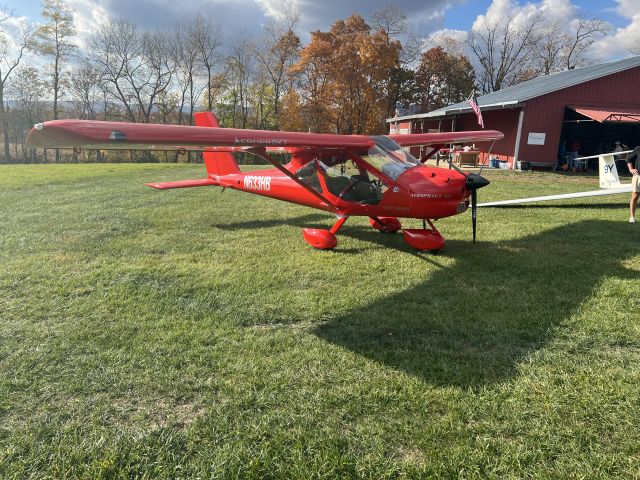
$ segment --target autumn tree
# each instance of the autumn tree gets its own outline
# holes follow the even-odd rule
[[[72,39],[75,34],[73,19],[73,13],[66,3],[61,0],[43,0],[42,16],[45,21],[35,32],[33,40],[33,48],[42,55],[52,58],[53,62],[50,68],[50,82],[53,104],[53,119],[59,119],[59,100],[63,93],[64,79],[64,71],[66,64],[77,48]]]
[[[431,111],[453,103],[464,101],[474,89],[474,70],[469,60],[465,55],[448,53],[441,46],[430,49],[423,53],[416,73],[417,101],[424,111]]]
[[[301,91],[304,100],[306,114],[310,121],[310,126],[318,131],[330,130],[339,133],[355,134],[374,133],[383,131],[388,108],[388,81],[391,73],[399,64],[400,43],[389,39],[388,35],[382,30],[372,32],[371,27],[358,15],[353,15],[344,20],[340,20],[334,23],[329,32],[311,32],[311,42],[302,51],[300,60],[293,70],[300,73],[303,80]]]
[[[286,131],[306,131],[306,125],[302,109],[301,99],[295,89],[290,89],[283,96],[281,108],[279,112],[280,116],[279,122],[280,128]]]
[[[311,41],[301,52],[299,62],[291,68],[291,73],[297,77],[299,95],[302,100],[304,115],[309,129],[315,132],[326,132],[331,130],[333,112],[332,83],[336,80],[332,77],[334,68],[333,66],[331,33],[317,31],[311,33]]]

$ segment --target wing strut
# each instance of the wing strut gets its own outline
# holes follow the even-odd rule
[[[284,174],[323,202],[337,212],[341,211],[334,203],[329,200],[319,192],[298,178],[281,164],[275,160],[268,154],[267,155],[266,150],[263,146],[262,148],[254,148],[245,150],[256,155],[264,159]]]

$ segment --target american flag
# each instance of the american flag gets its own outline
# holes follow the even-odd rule
[[[468,102],[473,110],[477,117],[478,124],[483,128],[484,128],[484,124],[482,114],[480,108],[477,103],[475,92],[472,92],[471,96],[469,97]]]

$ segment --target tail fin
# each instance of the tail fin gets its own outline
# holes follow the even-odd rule
[[[600,188],[618,188],[622,186],[620,182],[615,161],[615,156],[611,154],[600,155],[599,160],[599,172]]]
[[[230,151],[218,151],[216,152],[204,152],[203,156],[206,169],[209,175],[220,176],[229,174],[240,173],[240,171],[233,155]],[[194,120],[196,125],[204,127],[219,128],[219,124],[215,115],[211,112],[194,113]]]

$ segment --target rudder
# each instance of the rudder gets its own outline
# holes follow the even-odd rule
[[[203,152],[203,157],[207,173],[214,176],[222,176],[230,174],[240,173],[237,163],[233,154],[229,151],[217,151],[215,152]],[[199,112],[194,114],[194,119],[196,126],[215,128],[219,128],[219,123],[215,115],[211,112]]]
[[[615,156],[611,154],[606,154],[604,155],[600,155],[599,160],[599,176],[600,188],[617,188],[622,186],[620,182],[615,161]]]

